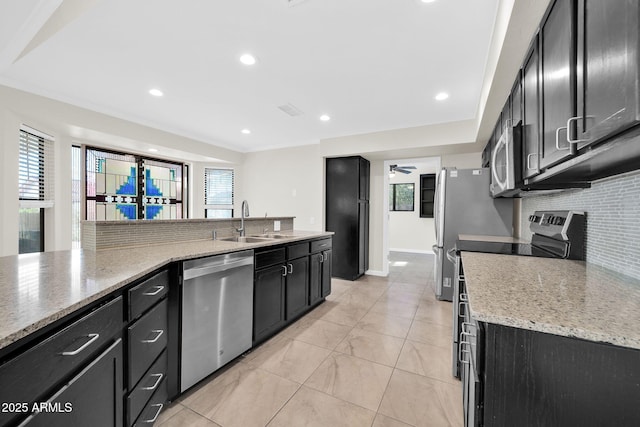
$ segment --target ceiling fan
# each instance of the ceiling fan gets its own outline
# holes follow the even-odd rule
[[[397,172],[405,174],[410,174],[411,170],[415,170],[417,168],[414,166],[406,166],[390,165],[390,173],[389,171],[390,176],[394,176],[396,171]]]

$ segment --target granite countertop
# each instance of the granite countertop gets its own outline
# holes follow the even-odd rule
[[[268,240],[258,243],[239,243],[216,240],[204,240],[131,248],[93,251],[83,250],[57,251],[4,257],[0,257],[0,349],[41,328],[107,295],[157,269],[171,262],[194,258],[268,246],[333,235],[332,232],[289,231],[278,232],[292,237],[288,238]]]
[[[627,347],[640,350],[640,280],[618,274],[600,267],[580,261],[469,252],[461,252],[471,316],[478,321],[492,323]]]

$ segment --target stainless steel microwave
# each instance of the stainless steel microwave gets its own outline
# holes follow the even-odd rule
[[[520,153],[522,128],[521,121],[512,127],[511,121],[507,121],[506,125],[501,137],[492,148],[490,170],[491,168],[490,192],[492,197],[508,197],[516,195],[519,191],[522,182]]]

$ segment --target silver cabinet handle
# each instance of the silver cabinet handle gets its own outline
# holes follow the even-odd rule
[[[564,147],[560,147],[559,142],[559,135],[560,131],[564,129],[566,132],[567,130],[567,137],[568,135],[568,127],[560,127],[556,129],[555,136],[555,145],[557,150],[561,151],[570,149],[570,146]]]
[[[321,252],[321,254],[319,254],[319,262],[322,263],[324,262],[324,256]]]
[[[155,377],[157,378],[155,383],[151,386],[147,387],[141,387],[142,390],[155,390],[162,380],[164,376],[162,373],[157,373],[159,374],[153,374],[149,376],[151,377]]]
[[[460,339],[458,349],[458,359],[460,363],[465,364],[469,364],[470,362],[464,357],[463,356],[464,353],[470,353],[470,351],[464,349],[464,346],[469,344],[468,342],[463,340],[463,335],[461,332],[460,337]]]
[[[282,276],[285,277],[287,276],[287,267],[284,265],[282,266],[283,270]]]
[[[463,322],[461,326],[462,330],[461,334],[468,335],[474,337],[476,337],[475,330],[476,329],[475,324],[468,322]],[[470,330],[465,329],[468,327],[469,328],[473,328],[473,332],[469,329]]]
[[[158,334],[153,339],[149,340],[143,340],[140,342],[145,343],[153,343],[157,342],[159,338],[163,335],[164,331],[162,330],[152,330],[151,332]]]
[[[539,153],[531,153],[527,155],[527,169],[534,169],[531,165],[530,159],[534,156],[535,156]]]
[[[154,296],[160,293],[164,289],[164,285],[160,286],[154,286],[153,288],[157,289],[156,290],[152,292],[145,292],[141,295],[150,296]]]
[[[92,333],[87,335],[90,339],[85,343],[81,346],[75,350],[71,351],[67,351],[60,353],[64,356],[73,356],[78,354],[81,352],[98,339],[100,335],[96,333]]]
[[[289,263],[288,265],[288,269],[287,274],[292,274],[293,272],[293,264]]]
[[[463,318],[465,317],[465,312],[464,307],[467,303],[467,301],[459,301],[458,306],[458,317]]]
[[[460,293],[459,297],[461,301],[467,302],[468,300],[468,295],[465,293]]]
[[[323,262],[326,261],[327,261],[328,257],[328,253],[326,252],[324,252],[323,257]]]
[[[164,405],[162,404],[156,404],[154,405],[149,405],[152,407],[158,407],[158,409],[155,415],[152,419],[148,420],[143,420],[140,422],[145,423],[154,423],[157,419],[159,415],[162,410]]]
[[[588,139],[572,139],[570,135],[570,131],[569,130],[572,122],[583,118],[578,116],[577,117],[573,117],[568,119],[567,122],[567,140],[570,144],[574,143],[587,142],[590,140]]]

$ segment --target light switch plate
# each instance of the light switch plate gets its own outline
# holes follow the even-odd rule
[[[273,229],[275,231],[280,231],[280,227],[281,225],[279,220],[275,220],[274,222]]]

